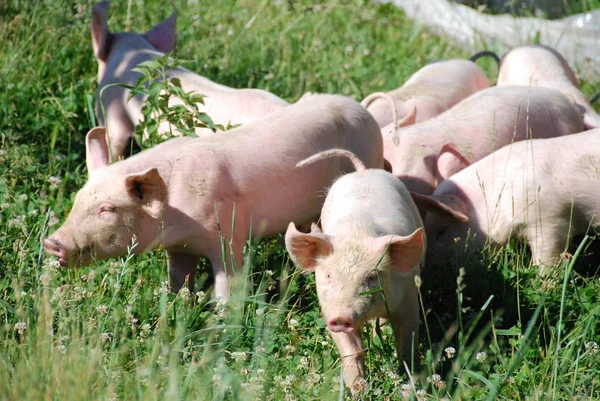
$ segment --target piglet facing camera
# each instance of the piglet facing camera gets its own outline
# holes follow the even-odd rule
[[[301,166],[332,157],[346,157],[352,160],[357,171],[343,176],[332,185],[325,200],[321,215],[322,231],[314,224],[310,233],[300,233],[291,222],[286,233],[286,246],[295,264],[310,272],[314,272],[321,311],[342,358],[345,383],[354,393],[359,392],[365,375],[364,352],[361,329],[368,320],[383,317],[390,320],[394,333],[398,354],[409,363],[418,343],[418,328],[419,324],[418,295],[415,278],[419,273],[426,247],[426,240],[419,213],[407,190],[401,182],[390,173],[377,169],[367,169],[352,153],[338,149],[320,153],[300,163]]]

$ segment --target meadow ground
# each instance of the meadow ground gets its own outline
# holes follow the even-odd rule
[[[233,281],[235,297],[225,306],[210,299],[210,276],[206,272],[196,280],[196,293],[169,294],[164,250],[97,263],[78,270],[61,269],[42,253],[42,240],[67,217],[75,192],[86,181],[84,135],[94,125],[93,102],[97,81],[89,31],[92,1],[0,1],[0,323],[0,400],[342,400],[350,397],[342,384],[339,355],[319,314],[313,277],[299,274],[289,261],[280,235],[249,246],[247,268]],[[581,252],[562,266],[556,279],[540,281],[522,246],[512,245],[497,254],[474,261],[457,258],[455,267],[423,274],[421,292],[423,307],[420,350],[424,371],[412,382],[397,362],[389,327],[374,336],[370,327],[365,329],[369,386],[362,399],[533,400],[600,400],[600,284],[596,243],[584,240]],[[228,86],[265,88],[292,102],[306,91],[340,93],[359,99],[374,91],[395,88],[420,67],[435,59],[469,56],[464,50],[422,31],[393,6],[375,6],[366,1],[314,3],[310,1],[175,1],[180,11],[175,56],[190,69]],[[111,6],[110,29],[145,31],[172,12],[167,2],[134,0]],[[584,83],[582,88],[588,96],[600,90],[600,84]],[[493,81],[497,67],[483,59],[487,72]],[[583,1],[583,8],[599,4]]]

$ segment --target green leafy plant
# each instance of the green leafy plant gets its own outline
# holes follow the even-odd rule
[[[169,76],[169,70],[178,66],[178,62],[167,54],[162,57],[143,62],[131,70],[142,74],[134,86],[119,84],[131,90],[128,100],[140,95],[146,97],[142,110],[142,121],[135,127],[135,134],[136,138],[143,148],[151,147],[169,138],[176,136],[173,132],[178,132],[186,136],[197,136],[195,132],[197,128],[208,128],[214,132],[226,129],[222,126],[214,123],[210,116],[199,108],[198,104],[204,104],[204,95],[185,91],[179,78]],[[165,133],[158,132],[162,122],[168,122],[169,131]]]

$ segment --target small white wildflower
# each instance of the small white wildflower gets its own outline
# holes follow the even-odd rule
[[[375,390],[374,393],[375,396],[380,396],[382,394],[382,390],[378,388],[378,389]]]
[[[191,293],[188,287],[187,286],[183,286],[179,291],[179,296],[186,301],[190,299]]]
[[[0,149],[0,163],[3,163],[7,158],[7,151],[3,149]]]
[[[422,282],[420,275],[415,275],[414,279],[415,283],[415,285],[418,289],[419,287],[420,289]]]
[[[292,345],[289,344],[285,346],[286,351],[289,353],[294,353],[296,349],[296,347]]]
[[[212,379],[213,383],[216,385],[220,385],[221,381],[221,376],[217,375],[213,375],[211,379]]]
[[[20,321],[22,322],[17,322],[14,327],[15,330],[18,331],[20,335],[23,335],[25,331],[28,327],[27,323]]]
[[[401,387],[402,391],[407,391],[407,392],[411,390],[411,385],[408,383],[403,383]]]
[[[205,293],[203,291],[199,291],[195,294],[198,302],[203,301],[205,297]]]
[[[26,194],[22,194],[20,195],[19,195],[17,199],[22,202],[26,201],[27,199],[28,201],[28,195]]]
[[[64,354],[66,353],[66,349],[65,345],[61,344],[60,344],[55,347],[55,348],[59,353]]]
[[[110,333],[104,332],[106,333],[102,333],[101,336],[102,343],[110,342],[112,338],[112,334]]]
[[[265,81],[269,81],[273,79],[274,78],[274,74],[273,73],[269,73],[265,75],[264,78]]]
[[[265,312],[264,308],[260,308],[256,310],[256,316],[259,317],[260,317],[264,316]]]
[[[52,176],[50,177],[49,177],[47,181],[48,181],[50,189],[53,190],[57,188],[61,183],[61,179],[57,177],[53,176]]]
[[[478,352],[475,359],[481,363],[486,360],[487,356],[488,355],[484,352]]]
[[[234,34],[234,30],[230,28],[231,29],[228,29],[227,33],[229,36],[233,36]]]
[[[368,49],[364,49],[363,51],[363,55],[366,56],[370,55],[370,51]]]
[[[307,356],[302,356],[300,360],[300,361],[299,365],[304,368],[308,367],[309,365],[309,360]]]
[[[57,217],[55,215],[53,211],[50,211],[48,214],[49,218],[48,219],[48,223],[49,227],[55,226],[59,221]]]
[[[456,354],[456,351],[454,347],[446,347],[445,350],[444,350],[448,359],[452,359]]]
[[[596,354],[599,350],[599,347],[597,343],[594,341],[590,341],[585,344],[586,351],[587,350],[588,350],[591,356],[592,355]]]
[[[21,216],[17,216],[17,217],[8,221],[8,227],[11,228],[15,228],[19,227],[23,228],[25,225],[25,221],[26,217],[22,215]]]
[[[30,210],[28,214],[32,217],[36,217],[39,213],[39,211],[35,209],[31,209],[33,210]]]
[[[427,382],[433,383],[437,382],[441,380],[441,376],[438,374],[434,374],[431,376],[427,377]]]
[[[44,269],[53,270],[55,270],[59,268],[60,266],[60,262],[59,264],[58,260],[52,259],[44,259],[43,265]]]
[[[349,53],[353,51],[353,46],[349,45],[346,45],[344,49],[346,53]]]
[[[321,341],[321,345],[324,347],[328,346],[329,344],[328,342],[324,340],[325,341]]]
[[[4,210],[10,207],[10,204],[6,202],[4,202],[0,204],[0,210]]]
[[[298,324],[298,321],[295,319],[290,319],[289,322],[288,327],[289,325],[290,329],[294,329]]]
[[[107,305],[106,305],[103,304],[96,307],[96,311],[103,315],[107,313],[109,309]]]
[[[352,393],[360,393],[364,392],[367,388],[368,386],[368,382],[363,378],[359,378],[352,386]]]
[[[231,355],[236,362],[242,362],[246,360],[247,356],[245,352],[232,352]]]
[[[420,389],[415,392],[415,394],[416,396],[419,401],[425,400],[425,396],[427,395],[425,391],[426,390]]]

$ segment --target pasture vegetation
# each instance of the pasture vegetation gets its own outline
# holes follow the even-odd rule
[[[62,269],[43,254],[42,240],[66,218],[76,191],[86,182],[84,135],[94,125],[93,102],[97,81],[89,30],[92,1],[29,1],[9,0],[0,3],[0,299],[0,400],[337,400],[350,398],[343,386],[338,353],[319,314],[313,277],[301,275],[289,262],[281,236],[248,243],[246,265],[232,283],[234,297],[227,305],[211,299],[209,269],[196,280],[195,294],[184,290],[176,295],[168,293],[166,256],[163,250],[101,262],[76,270]],[[593,232],[552,278],[541,280],[529,264],[526,248],[515,243],[496,255],[484,254],[477,260],[466,260],[457,252],[456,268],[423,272],[420,290],[423,306],[420,352],[423,371],[411,381],[396,360],[390,328],[366,329],[368,384],[362,399],[493,400],[600,400],[600,286],[598,262],[593,260]],[[190,69],[228,86],[265,88],[292,102],[306,91],[341,93],[360,99],[370,92],[397,87],[412,73],[433,59],[468,56],[464,50],[422,31],[392,6],[377,6],[365,1],[179,1],[175,1],[180,11],[175,55]],[[111,6],[109,24],[112,30],[146,30],[172,12],[166,1],[131,0]],[[487,60],[481,62],[493,80],[497,68]],[[600,90],[599,84],[583,83],[588,96]]]

